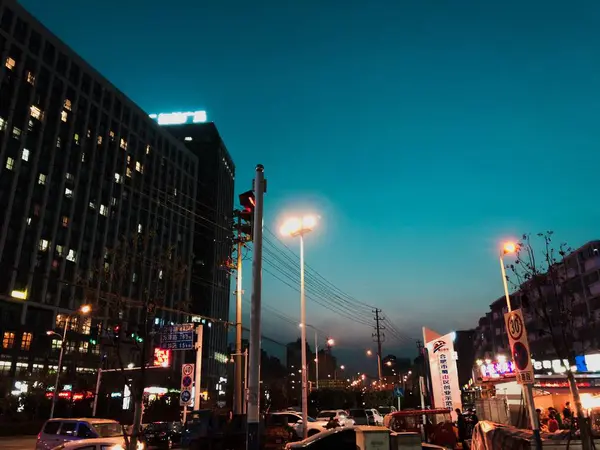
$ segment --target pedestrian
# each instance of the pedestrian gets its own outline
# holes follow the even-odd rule
[[[568,419],[572,419],[573,413],[572,415],[572,411],[570,407],[570,403],[571,402],[567,401],[563,410],[563,417],[565,420]]]
[[[554,433],[559,430],[559,426],[558,422],[556,418],[556,414],[554,412],[550,412],[550,417],[547,425],[549,434],[550,433]]]
[[[467,438],[467,426],[465,418],[460,409],[456,407],[455,413],[456,411],[457,417],[458,439],[461,444],[463,449],[467,447],[465,442]]]

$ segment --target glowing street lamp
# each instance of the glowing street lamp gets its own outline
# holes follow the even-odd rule
[[[335,340],[331,338],[330,337],[327,341],[327,345],[330,347],[335,345]]]
[[[315,227],[317,223],[317,218],[313,215],[308,215],[300,218],[296,217],[287,219],[280,230],[283,235],[300,238],[300,290],[301,324],[306,324],[306,309],[305,286],[304,240],[304,235],[312,231]],[[301,349],[302,371],[302,408],[303,438],[306,439],[308,435],[308,388],[307,371],[306,338],[306,326],[301,326]]]
[[[368,356],[372,356],[372,352],[370,349],[366,351],[366,355]]]
[[[82,314],[84,315],[90,313],[92,309],[90,305],[82,305],[77,311],[69,315],[65,318],[65,322],[63,330],[62,338],[57,371],[55,382],[50,415],[50,419],[52,419],[54,415],[55,408],[58,397],[58,388],[60,375],[62,367],[62,362],[65,348],[66,344],[66,335],[68,327],[71,317],[78,314]],[[47,331],[47,335],[55,335],[61,337],[57,332],[49,330],[51,331]]]

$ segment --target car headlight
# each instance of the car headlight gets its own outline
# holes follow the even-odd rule
[[[123,446],[119,444],[115,444],[114,446],[110,447],[110,450],[125,450]]]

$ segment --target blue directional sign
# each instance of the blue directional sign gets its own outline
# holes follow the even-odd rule
[[[164,327],[160,336],[160,349],[181,350],[188,350],[194,348],[194,324],[181,324]]]
[[[404,392],[403,388],[399,386],[395,386],[394,389],[394,397],[397,398],[404,397]]]
[[[185,390],[181,392],[180,398],[181,402],[186,403],[188,403],[191,399],[191,392],[187,390]]]

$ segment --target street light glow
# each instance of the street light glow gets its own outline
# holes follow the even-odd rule
[[[91,312],[92,309],[90,305],[82,305],[80,309],[80,311],[82,314],[86,314],[90,312]]]
[[[294,237],[300,235],[304,234],[313,230],[317,223],[317,217],[312,215],[308,215],[301,218],[295,217],[290,218],[285,221],[280,230],[281,234]]]
[[[517,251],[517,247],[515,243],[513,242],[506,242],[505,244],[504,242],[503,250],[504,254],[509,254],[514,253]]]
[[[335,340],[333,338],[329,338],[327,341],[327,345],[329,346],[333,346],[335,344]]]
[[[341,365],[340,368],[341,370],[345,370],[345,366],[343,365]]]
[[[367,356],[372,356],[372,352],[371,350],[367,350],[366,353]]]

